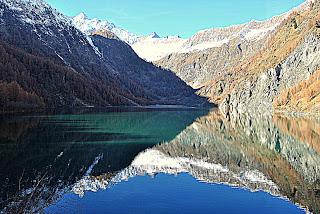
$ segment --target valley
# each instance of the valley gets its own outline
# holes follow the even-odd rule
[[[319,67],[319,28],[316,24],[319,19],[319,1],[307,1],[301,5],[287,12],[264,21],[252,21],[248,23],[222,28],[214,28],[201,31],[186,39],[175,36],[160,37],[155,33],[145,36],[136,35],[117,27],[109,22],[96,19],[88,19],[83,13],[75,17],[74,22],[78,29],[89,35],[94,34],[104,35],[100,33],[103,30],[112,32],[118,39],[127,42],[139,56],[161,68],[169,69],[190,86],[196,90],[198,95],[208,98],[211,103],[217,104],[224,114],[236,114],[255,111],[266,112],[273,112],[280,109],[292,112],[315,113],[319,112],[317,82],[314,84],[310,83],[306,86],[305,82],[314,82],[316,78],[314,73]],[[312,85],[312,91],[306,99],[293,97],[299,95],[287,96],[289,90],[294,91],[293,87],[299,87],[303,90],[311,90],[306,88]],[[299,102],[299,106],[307,107],[292,108],[292,102]]]
[[[166,0],[158,1],[141,0],[138,4],[132,1],[107,1],[19,0],[0,0],[0,185],[0,213],[174,213],[280,213],[320,213],[320,0],[294,0],[256,2],[252,0],[202,1],[183,2]],[[181,36],[173,33],[188,28]],[[201,30],[200,26],[210,26]]]

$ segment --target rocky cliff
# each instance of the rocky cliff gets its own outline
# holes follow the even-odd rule
[[[233,68],[245,61],[261,50],[269,37],[287,16],[286,14],[263,21],[252,21],[248,23],[224,28],[210,29],[199,32],[185,42],[179,52],[175,52],[155,62],[158,65],[169,69],[175,72],[182,79],[194,88],[200,88],[208,82],[214,79],[219,75],[225,74]]]
[[[221,110],[226,114],[230,113],[234,114],[253,111],[268,112],[273,111],[272,104],[275,99],[282,91],[292,87],[307,79],[316,72],[320,65],[320,58],[319,54],[320,44],[319,29],[315,22],[320,19],[319,12],[319,5],[315,4],[299,12],[294,13],[281,25],[277,31],[268,42],[267,47],[248,61],[233,69],[229,74],[222,77],[217,81],[209,84],[209,88],[213,88],[211,95],[212,99],[220,104]],[[216,93],[218,88],[221,92],[220,87],[221,82],[226,83],[221,94]],[[311,97],[307,102],[312,102],[315,97]],[[203,88],[202,92],[207,89]],[[319,93],[318,90],[315,95]]]
[[[275,110],[307,112],[319,112],[319,90],[316,71],[320,66],[319,49],[319,36],[320,28],[318,23],[320,19],[319,14],[319,1],[306,1],[305,3],[289,12],[278,17],[259,23],[252,22],[244,25],[218,30],[205,31],[194,37],[198,39],[191,39],[193,45],[197,45],[196,41],[210,41],[210,35],[216,35],[218,39],[231,38],[217,47],[185,53],[173,53],[155,63],[163,67],[171,69],[188,84],[197,89],[199,94],[210,98],[212,102],[217,103],[224,114],[237,114],[247,112],[260,112],[269,113]],[[298,90],[304,91],[297,94]]]
[[[266,39],[266,37],[262,39],[257,41],[253,41],[241,40],[240,38],[236,38],[229,42],[218,47],[211,48],[203,51],[197,51],[189,53],[173,53],[165,57],[160,60],[155,62],[156,65],[169,69],[176,73],[181,79],[194,88],[198,89],[206,85],[206,83],[214,79],[220,75],[224,75],[234,67],[251,57],[260,50],[261,46],[263,46]]]

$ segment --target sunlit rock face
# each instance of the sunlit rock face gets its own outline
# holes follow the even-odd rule
[[[155,61],[156,64],[174,71],[180,78],[193,87],[199,89],[201,94],[212,98],[216,101],[216,97],[220,95],[225,88],[227,89],[231,81],[228,78],[237,67],[243,67],[245,64],[253,62],[260,53],[265,54],[265,50],[269,48],[270,38],[282,27],[283,23],[286,19],[290,19],[291,14],[303,11],[308,8],[308,2],[306,2],[284,14],[272,18],[268,20],[260,21],[252,21],[244,24],[231,26],[230,27],[204,30],[199,32],[185,42],[179,51],[175,51],[160,59]],[[264,67],[258,64],[256,67],[264,71]],[[216,82],[214,81],[221,78],[221,81]],[[240,73],[244,76],[249,74]],[[250,78],[246,78],[248,83]],[[281,49],[281,46],[276,49]]]
[[[240,114],[248,112],[272,112],[273,108],[272,103],[281,91],[291,87],[310,77],[320,66],[320,59],[319,55],[320,45],[320,38],[313,33],[304,39],[298,47],[282,62],[268,69],[263,70],[263,68],[256,67],[254,71],[245,72],[245,68],[242,73],[235,73],[231,75],[232,77],[228,80],[224,79],[223,82],[227,82],[224,88],[227,92],[229,90],[232,92],[221,102],[220,109],[226,114]]]
[[[295,86],[307,80],[316,73],[320,65],[319,50],[320,46],[319,31],[315,24],[319,17],[320,6],[318,0],[316,4],[309,4],[309,6],[293,13],[282,23],[274,34],[268,41],[266,47],[249,60],[243,62],[226,75],[222,76],[218,76],[206,86],[201,89],[201,94],[209,94],[213,101],[220,104],[220,109],[226,114],[240,114],[250,112],[255,112],[264,113],[273,111],[273,103],[282,92]],[[309,107],[307,108],[293,108],[289,106],[285,108],[287,103],[283,103],[282,110],[293,112],[318,112],[319,107],[315,101],[313,95],[307,99],[301,100],[300,106]],[[314,91],[318,91],[315,86]]]

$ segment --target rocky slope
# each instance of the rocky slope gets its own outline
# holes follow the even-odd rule
[[[182,48],[178,52],[172,53],[162,59],[155,62],[158,65],[172,70],[182,79],[194,88],[200,88],[207,82],[213,79],[218,75],[227,73],[231,69],[256,54],[263,46],[270,35],[285,18],[287,14],[261,22],[255,21],[244,24],[218,29],[211,29],[199,32],[184,43]]]
[[[311,1],[306,1],[306,2],[288,12],[264,21],[252,21],[248,23],[219,29],[210,29],[202,31],[198,33],[186,41],[182,46],[179,51],[175,51],[159,60],[154,62],[158,65],[170,69],[176,73],[182,79],[194,88],[200,88],[208,84],[208,82],[218,78],[219,75],[228,75],[228,73],[236,67],[251,60],[257,54],[264,50],[273,34],[277,31],[282,22],[288,18],[293,13],[297,13],[304,10]],[[202,91],[201,94],[209,96],[210,87],[209,87]],[[223,83],[221,83],[219,87],[223,87]]]
[[[251,41],[241,40],[240,38],[236,38],[229,42],[219,47],[212,48],[204,51],[198,51],[190,53],[173,53],[165,57],[160,60],[155,62],[158,66],[170,69],[175,72],[178,76],[188,84],[194,88],[198,89],[204,86],[209,81],[213,80],[219,75],[224,75],[228,71],[241,62],[256,54],[266,40],[264,39],[257,41]]]
[[[251,23],[245,25],[248,29],[252,25],[252,30],[257,33],[247,33],[246,37],[240,33],[238,37],[230,39],[219,47],[188,53],[174,53],[156,62],[159,66],[171,69],[186,82],[193,87],[199,89],[199,94],[210,98],[212,102],[217,103],[225,114],[236,114],[257,111],[268,113],[274,110],[302,112],[311,112],[315,113],[320,111],[318,96],[319,92],[317,71],[320,65],[319,50],[319,36],[320,30],[319,19],[319,1],[306,1],[305,3],[285,14],[257,24]],[[210,41],[210,30],[206,35],[194,41]],[[261,26],[270,30],[260,31]],[[236,32],[234,28],[231,32]],[[226,37],[221,37],[222,41]]]
[[[3,44],[4,53],[9,61],[2,62],[2,82],[7,83],[16,82],[22,89],[28,93],[34,94],[44,101],[45,106],[92,106],[125,105],[170,104],[195,105],[204,102],[195,95],[193,90],[171,72],[157,68],[151,64],[139,59],[129,46],[123,42],[105,38],[90,37],[75,28],[71,20],[60,13],[41,0],[0,0],[0,39]],[[116,64],[113,59],[120,63],[120,59],[131,59],[124,64]],[[11,108],[10,102],[17,102],[13,99],[4,105],[6,109]],[[112,47],[113,52],[108,52],[104,46]],[[24,67],[22,71],[16,67]]]
[[[316,23],[320,18],[319,14],[320,6],[318,2],[313,5],[293,14],[285,20],[272,37],[268,41],[267,46],[260,52],[247,61],[239,65],[226,75],[218,77],[207,86],[202,89],[200,93],[208,93],[214,102],[220,103],[221,110],[226,114],[232,113],[233,114],[242,113],[248,111],[253,111],[268,112],[272,111],[272,104],[275,99],[282,91],[292,87],[311,76],[320,66],[319,50],[320,46],[320,39],[319,35],[320,31]],[[312,97],[307,102],[311,101],[316,97]],[[220,88],[222,83],[224,83],[223,89]],[[319,93],[316,90],[315,94]],[[307,103],[302,105],[308,105]]]
[[[138,36],[122,29],[109,22],[96,19],[89,19],[82,13],[73,18],[73,22],[78,29],[87,34],[94,34],[100,31],[109,31],[115,34],[120,39],[130,44],[137,54],[142,58],[148,61],[156,61],[168,57],[172,54],[184,54],[202,51],[213,48],[220,47],[231,42],[233,40],[238,39],[249,42],[260,40],[272,32],[277,27],[287,14],[264,21],[252,21],[248,23],[224,28],[213,28],[200,31],[190,38],[184,39],[177,36],[173,36],[161,37],[154,32],[146,36]]]

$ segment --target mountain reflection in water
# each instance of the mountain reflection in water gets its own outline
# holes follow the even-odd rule
[[[0,121],[0,183],[1,187],[0,194],[0,208],[9,213],[19,213],[24,211],[32,213],[38,212],[56,200],[59,196],[70,188],[85,175],[89,173],[94,176],[114,173],[128,166],[136,155],[143,150],[162,142],[171,140],[198,117],[207,114],[205,110],[198,111],[166,109],[156,111],[145,109],[111,109],[110,112],[102,113],[62,114],[58,115],[38,116],[34,115],[28,116],[2,116]],[[97,157],[101,158],[96,163]]]
[[[88,114],[77,114],[42,116],[22,116],[5,117],[0,124],[0,152],[1,192],[1,208],[5,212],[38,212],[50,205],[46,212],[54,210],[72,193],[85,198],[90,191],[107,190],[112,186],[134,178],[147,175],[187,173],[200,181],[244,188],[253,191],[262,191],[285,198],[315,213],[320,213],[320,135],[319,122],[303,118],[292,118],[281,116],[243,115],[237,118],[226,118],[217,111],[193,110],[142,110]]]

